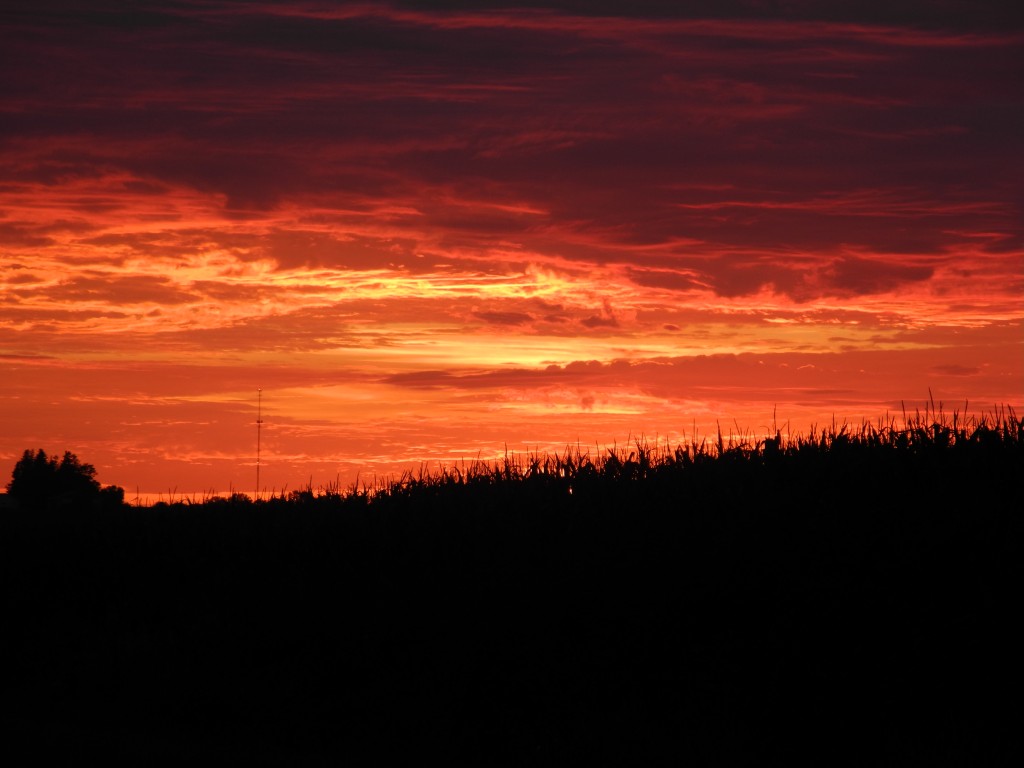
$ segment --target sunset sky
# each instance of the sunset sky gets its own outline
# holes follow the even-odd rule
[[[128,495],[251,492],[255,486],[257,390],[263,388],[261,482],[268,490],[372,479],[408,468],[525,451],[621,444],[639,437],[672,443],[721,428],[764,433],[775,417],[796,432],[836,420],[878,419],[934,397],[950,410],[1024,404],[1024,19],[1008,2],[549,2],[289,3],[203,0],[44,2],[0,12],[0,467],[5,476],[25,448],[75,452]]]

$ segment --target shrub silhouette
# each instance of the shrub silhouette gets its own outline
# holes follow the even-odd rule
[[[123,502],[124,490],[115,486],[102,487],[95,479],[96,470],[93,465],[81,462],[73,452],[65,451],[61,460],[47,455],[43,449],[36,451],[26,450],[13,469],[11,481],[6,486],[9,496],[23,506],[36,509],[45,508],[118,505]]]

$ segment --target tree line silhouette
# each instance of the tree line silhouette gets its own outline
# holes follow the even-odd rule
[[[27,449],[12,470],[12,480],[6,485],[7,495],[18,504],[34,510],[73,509],[78,510],[120,506],[124,501],[124,490],[116,486],[102,486],[95,480],[96,470],[93,465],[81,462],[77,456],[69,451],[65,451],[61,459],[47,455],[43,449],[35,450]]]
[[[374,488],[309,488],[257,501],[243,495],[136,507],[87,505],[82,514],[51,515],[24,507],[0,515],[0,591],[7,627],[0,650],[8,663],[0,713],[26,743],[43,742],[77,756],[92,751],[134,762],[177,762],[201,756],[232,764],[378,764],[434,756],[455,764],[512,765],[686,761],[717,764],[915,762],[1002,763],[1017,743],[1017,711],[1004,703],[1019,691],[1015,616],[1024,559],[1018,477],[1024,462],[1024,422],[1006,410],[978,421],[927,413],[898,425],[831,426],[803,437],[696,441],[670,450],[636,444],[591,457],[578,449],[411,473]]]

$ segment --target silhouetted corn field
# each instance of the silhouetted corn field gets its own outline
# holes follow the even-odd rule
[[[424,470],[370,486],[309,488],[256,501],[242,495],[73,514],[6,510],[0,519],[5,675],[2,716],[20,742],[68,755],[96,753],[135,763],[207,759],[236,764],[382,764],[431,757],[472,765],[617,764],[692,761],[702,764],[895,764],[960,761],[999,765],[1018,747],[1019,639],[1017,624],[1024,557],[1020,483],[1024,466],[1024,423],[1008,408],[974,420],[932,409],[888,424],[830,425],[801,436],[712,438],[669,449],[640,442],[597,454],[572,447],[557,455],[520,455]]]
[[[898,426],[895,418],[887,423],[842,424],[785,437],[781,433],[762,439],[718,433],[713,440],[704,439],[669,448],[638,441],[629,446],[594,454],[569,446],[562,454],[513,455],[497,462],[476,461],[403,474],[397,481],[380,483],[376,488],[351,488],[348,494],[403,497],[458,486],[473,488],[514,483],[570,494],[591,484],[649,482],[656,483],[671,477],[681,482],[707,477],[728,482],[722,493],[735,493],[736,484],[767,471],[802,472],[828,463],[853,476],[862,471],[939,469],[947,463],[984,461],[989,458],[1019,460],[1024,456],[1024,421],[1017,418],[1012,408],[1003,408],[985,416],[962,419],[957,411],[948,417],[941,411],[917,413]],[[306,500],[317,495],[309,489],[288,498]],[[320,490],[328,499],[340,496],[337,488]]]

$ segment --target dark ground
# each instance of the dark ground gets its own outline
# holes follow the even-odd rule
[[[561,478],[426,487],[379,501],[320,499],[84,512],[3,511],[0,522],[4,751],[16,765],[80,764],[90,755],[141,766],[204,759],[222,764],[373,765],[436,757],[448,763],[479,765],[674,763],[738,765],[785,761],[792,765],[1015,764],[1021,753],[1021,653],[1022,519],[1019,450],[977,457],[919,457],[891,464],[837,457],[690,470],[640,479],[579,476],[571,494]]]

